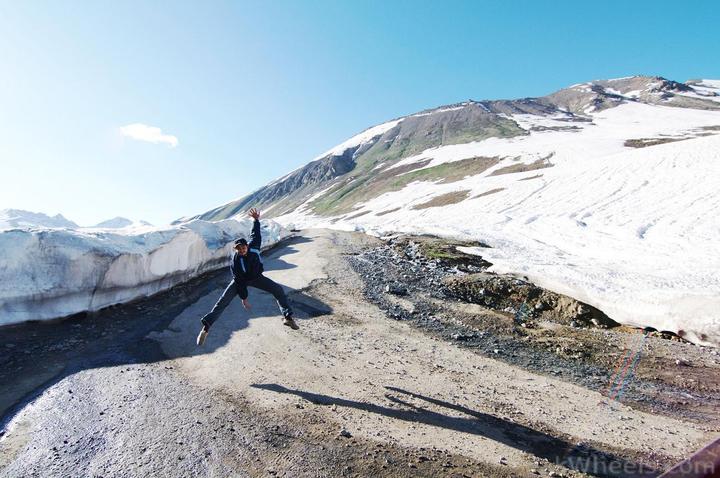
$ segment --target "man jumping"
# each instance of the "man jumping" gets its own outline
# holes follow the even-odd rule
[[[209,313],[200,320],[203,326],[197,338],[197,345],[201,346],[205,342],[211,326],[218,319],[222,312],[230,303],[236,294],[240,296],[244,309],[251,309],[248,300],[248,286],[260,289],[270,293],[275,297],[284,318],[283,324],[295,330],[300,329],[293,318],[293,312],[282,286],[263,275],[264,268],[260,252],[261,242],[260,213],[253,207],[248,213],[254,220],[249,245],[245,238],[236,239],[231,267],[233,279],[226,288],[220,298]]]

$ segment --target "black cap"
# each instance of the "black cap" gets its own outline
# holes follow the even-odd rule
[[[241,238],[239,239],[238,239],[234,242],[235,246],[240,245],[246,245],[248,244],[246,239],[245,238]]]

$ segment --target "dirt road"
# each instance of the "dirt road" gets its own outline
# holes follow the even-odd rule
[[[531,372],[460,347],[388,318],[383,311],[363,298],[361,281],[344,257],[378,241],[358,233],[310,230],[276,249],[265,259],[267,275],[289,288],[299,321],[299,332],[282,326],[275,302],[266,294],[251,290],[251,312],[244,311],[236,299],[214,326],[204,348],[194,346],[199,317],[210,308],[221,292],[228,273],[215,274],[143,303],[107,311],[95,317],[48,326],[30,325],[1,331],[14,352],[34,346],[32,355],[4,365],[6,389],[0,397],[6,413],[0,445],[0,473],[4,476],[302,476],[584,476],[653,476],[717,435],[714,428],[635,410],[619,404],[605,406],[599,393],[541,373]]]

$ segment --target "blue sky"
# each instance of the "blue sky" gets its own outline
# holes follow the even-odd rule
[[[187,2],[134,1],[0,2],[0,208],[17,208],[63,215],[85,226],[119,215],[160,224],[201,212],[241,196],[286,173],[369,126],[423,109],[464,100],[540,96],[581,81],[641,74],[660,75],[681,81],[691,78],[720,78],[718,12],[713,2],[694,2],[685,7],[671,2],[470,1],[354,1]],[[161,128],[165,138],[157,144],[121,136],[120,128],[134,123]]]

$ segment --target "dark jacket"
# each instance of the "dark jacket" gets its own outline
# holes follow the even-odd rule
[[[243,257],[236,251],[233,256],[231,268],[237,291],[242,300],[248,298],[247,286],[248,282],[260,277],[264,270],[262,259],[260,254],[261,242],[261,235],[260,222],[255,219],[250,238],[248,253]]]

